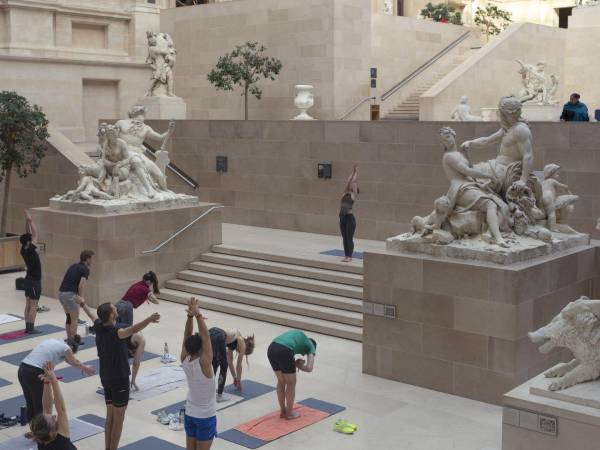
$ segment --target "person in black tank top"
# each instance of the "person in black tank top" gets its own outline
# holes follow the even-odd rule
[[[41,288],[42,272],[40,258],[36,247],[38,235],[37,229],[28,210],[25,210],[26,224],[26,232],[20,236],[21,249],[20,252],[27,269],[26,275],[24,279],[24,287],[26,302],[24,313],[25,324],[26,324],[25,332],[29,334],[39,334],[40,332],[34,326],[38,305],[41,294]]]
[[[341,262],[351,262],[354,249],[354,244],[353,239],[356,228],[356,220],[352,212],[354,203],[359,191],[357,180],[358,175],[357,166],[355,165],[352,173],[348,179],[344,193],[341,199],[340,213],[339,214],[340,229],[343,240],[344,252],[344,257]]]
[[[53,363],[49,362],[44,365],[44,374],[41,376],[44,382],[43,407],[43,412],[34,417],[30,424],[31,432],[39,450],[77,450],[70,440],[70,433],[67,413],[66,408],[60,387],[54,371]],[[53,404],[56,408],[56,416],[52,415]]]

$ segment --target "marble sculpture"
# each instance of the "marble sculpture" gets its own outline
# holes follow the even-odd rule
[[[563,389],[583,382],[595,380],[600,377],[600,349],[599,345],[600,339],[600,300],[591,300],[585,296],[568,304],[550,323],[536,331],[528,333],[530,339],[536,344],[540,344],[539,351],[545,354],[556,348],[562,347],[570,350],[574,357],[570,362],[557,365],[543,374],[548,378],[556,378],[547,388],[552,391]]]
[[[148,51],[148,55],[146,61],[151,67],[153,71],[151,85],[145,96],[163,96],[174,97],[173,86],[173,70],[176,59],[176,52],[173,41],[170,35],[166,33],[158,33],[147,31]]]
[[[412,232],[399,236],[399,240],[436,244],[446,244],[469,237],[479,236],[484,243],[506,248],[518,244],[519,235],[545,242],[551,242],[553,238],[552,232],[567,234],[577,234],[566,222],[573,210],[578,197],[570,193],[567,186],[558,181],[560,167],[554,164],[547,165],[544,172],[546,178],[541,181],[533,172],[533,158],[532,135],[528,125],[521,117],[521,102],[513,97],[503,97],[499,104],[501,127],[495,134],[464,142],[458,149],[455,139],[455,132],[446,126],[438,132],[444,151],[442,161],[443,169],[450,185],[447,193],[434,202],[434,210],[426,217],[415,216],[411,221]],[[469,153],[494,144],[500,145],[496,159],[473,164]]]
[[[545,72],[546,64],[544,61],[540,61],[534,66],[530,64],[526,64],[519,60],[516,60],[520,66],[519,73],[521,76],[521,82],[524,88],[520,91],[519,100],[523,103],[535,103],[539,105],[551,105],[559,102],[554,97],[558,87],[558,77],[553,74],[547,76]]]
[[[452,113],[450,118],[455,121],[483,121],[482,117],[471,114],[470,106],[468,104],[468,96],[461,96],[459,103],[454,109]]]
[[[61,196],[55,196],[56,200],[82,201],[86,202],[101,201],[138,201],[176,199],[180,196],[167,189],[166,169],[169,159],[165,146],[175,127],[175,122],[170,120],[168,130],[164,133],[158,133],[144,123],[144,107],[136,106],[129,112],[129,119],[120,120],[114,125],[101,124],[98,134],[98,147],[100,155],[96,163],[80,166],[79,171],[80,179],[77,188]],[[146,138],[162,141],[161,147],[156,153],[157,163],[153,162],[145,153],[146,149],[144,142]]]

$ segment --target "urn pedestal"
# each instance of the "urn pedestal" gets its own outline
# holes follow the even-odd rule
[[[312,93],[313,85],[296,85],[297,94],[294,100],[294,104],[301,112],[292,119],[295,120],[314,120],[314,118],[307,113],[307,110],[314,105],[314,98]]]

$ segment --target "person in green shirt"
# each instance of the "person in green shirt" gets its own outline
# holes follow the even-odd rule
[[[293,411],[295,395],[296,377],[296,371],[299,370],[306,372],[310,372],[313,370],[317,344],[315,340],[308,338],[304,332],[297,330],[290,330],[275,338],[269,346],[267,354],[269,361],[277,379],[277,395],[281,413],[280,417],[290,420],[300,417],[299,413]],[[301,358],[295,359],[295,355],[300,355],[307,356],[306,360]]]

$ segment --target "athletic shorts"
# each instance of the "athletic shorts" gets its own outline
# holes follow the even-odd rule
[[[267,356],[273,371],[280,371],[285,374],[292,374],[296,372],[294,353],[290,348],[275,342],[272,342],[268,348]]]
[[[78,309],[79,305],[75,302],[75,297],[78,295],[74,292],[65,292],[59,291],[58,298],[60,302],[66,310],[71,310]]]
[[[185,418],[184,426],[187,437],[195,439],[199,441],[211,441],[217,437],[217,418],[214,416],[207,418],[197,418],[189,416],[186,413]]]
[[[130,386],[129,377],[121,379],[113,380],[109,382],[102,381],[103,391],[104,389],[105,402],[107,405],[111,405],[115,407],[124,407],[128,405],[130,390]]]
[[[41,281],[24,278],[24,289],[26,298],[33,300],[39,300],[41,295]]]

